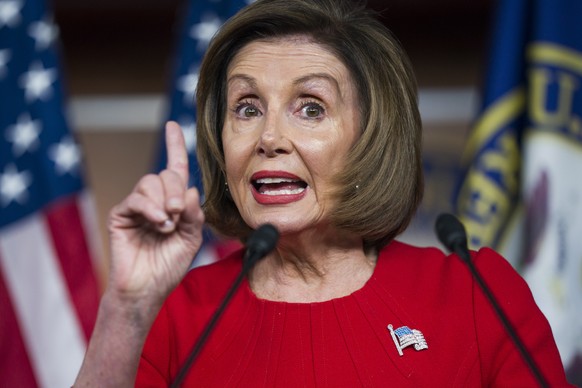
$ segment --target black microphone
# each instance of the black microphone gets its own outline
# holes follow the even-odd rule
[[[260,226],[251,234],[246,243],[246,248],[245,255],[243,259],[243,267],[246,266],[248,271],[253,267],[256,262],[261,259],[274,249],[279,238],[279,232],[272,224],[264,224]]]
[[[210,320],[207,324],[175,378],[171,387],[179,387],[205,344],[214,327],[223,313],[242,281],[254,264],[264,257],[275,248],[277,242],[280,234],[272,224],[263,224],[256,229],[250,236],[245,245],[246,249],[243,259],[243,265],[241,271]]]
[[[474,278],[487,298],[511,339],[514,344],[537,381],[540,387],[549,387],[538,366],[525,346],[484,280],[478,271],[471,258],[467,245],[467,237],[465,229],[462,223],[452,214],[443,213],[438,216],[436,221],[435,228],[437,236],[440,241],[450,252],[455,253],[467,264]]]

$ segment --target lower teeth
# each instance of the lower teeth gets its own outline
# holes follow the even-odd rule
[[[304,191],[303,187],[299,189],[289,190],[288,190],[266,191],[261,194],[273,196],[280,195],[291,195],[298,194]]]

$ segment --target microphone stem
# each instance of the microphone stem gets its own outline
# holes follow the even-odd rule
[[[479,286],[493,307],[501,321],[507,333],[511,338],[524,360],[535,377],[540,387],[544,388],[549,387],[547,382],[541,373],[539,368],[529,353],[504,312],[500,307],[486,283],[477,270],[472,260],[468,251],[456,245],[454,250],[468,266]]]
[[[244,257],[242,269],[223,299],[220,305],[214,313],[211,319],[207,324],[204,330],[198,339],[194,347],[171,385],[172,388],[176,388],[179,387],[186,376],[190,368],[199,354],[224,311],[245,277],[256,260],[254,260]]]

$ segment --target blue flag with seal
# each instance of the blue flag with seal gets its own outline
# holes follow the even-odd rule
[[[493,31],[493,38],[481,110],[468,141],[463,160],[466,170],[455,199],[457,213],[467,228],[471,247],[490,246],[501,252],[521,273],[528,282],[538,304],[549,320],[570,381],[582,385],[582,291],[582,183],[581,177],[582,160],[582,2],[569,0],[506,0],[498,2]]]
[[[196,118],[195,93],[198,81],[198,75],[201,62],[210,41],[214,35],[224,22],[245,6],[255,0],[190,0],[186,17],[183,21],[170,96],[170,105],[167,120],[172,120],[178,122],[182,128],[184,134],[189,157],[190,175],[189,185],[197,187],[203,199],[202,181],[196,155]],[[232,241],[220,241],[207,230],[204,244],[193,264],[195,266],[211,263],[223,257],[240,245]],[[159,157],[157,164],[157,171],[165,168],[167,158],[166,154],[165,139],[162,133],[160,137]]]

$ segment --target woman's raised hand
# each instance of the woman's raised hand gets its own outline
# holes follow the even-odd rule
[[[161,304],[167,295],[181,280],[202,243],[202,229],[204,217],[199,201],[199,192],[194,188],[188,189],[189,172],[188,159],[184,138],[180,126],[174,122],[168,122],[166,126],[167,168],[158,174],[150,174],[141,178],[129,196],[111,210],[109,221],[109,228],[111,251],[111,265],[109,283],[109,289],[128,302],[142,302],[146,304]]]
[[[109,222],[111,257],[109,284],[102,298],[96,322],[83,363],[74,387],[129,387],[134,385],[142,347],[151,326],[165,298],[183,277],[202,242],[202,228],[204,221],[197,190],[187,188],[189,174],[187,153],[181,128],[174,121],[166,124],[166,137],[168,160],[167,169],[156,175],[147,175],[140,180],[130,195],[111,210]]]

